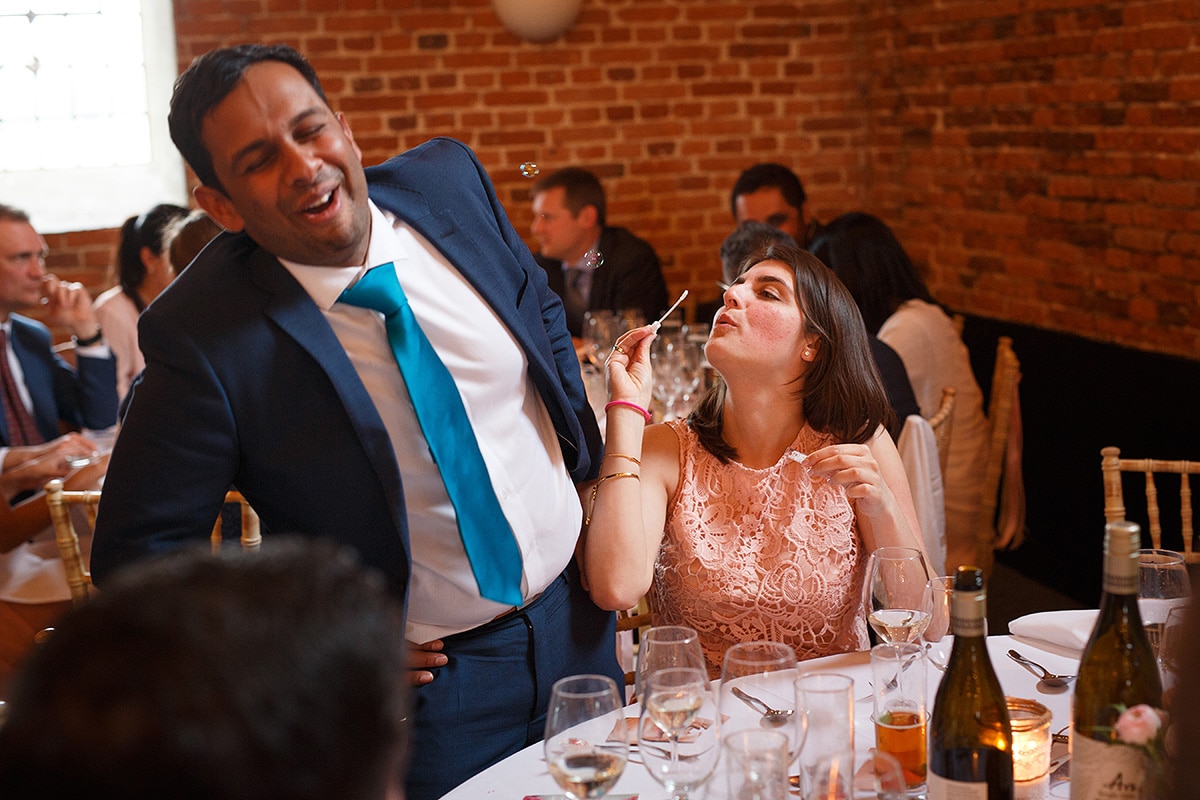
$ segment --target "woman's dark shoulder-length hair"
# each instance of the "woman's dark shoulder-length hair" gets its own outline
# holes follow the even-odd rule
[[[832,270],[848,289],[858,305],[868,332],[875,335],[885,321],[907,300],[917,299],[936,304],[917,268],[891,229],[879,218],[863,212],[852,212],[837,217],[822,229],[812,244],[812,252]]]
[[[805,332],[818,336],[817,351],[802,380],[797,376],[796,400],[802,404],[805,418],[812,429],[831,435],[838,443],[865,443],[874,436],[878,427],[891,422],[892,412],[871,354],[866,330],[854,299],[830,269],[808,251],[788,245],[773,245],[743,261],[739,275],[758,263],[772,259],[787,265],[792,271],[796,300],[804,318]],[[736,457],[736,451],[722,437],[725,383],[719,380],[701,399],[687,420],[705,448],[724,463]]]

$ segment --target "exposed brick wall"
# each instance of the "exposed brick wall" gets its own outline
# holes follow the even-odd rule
[[[719,270],[715,249],[731,227],[727,193],[739,170],[758,160],[782,160],[802,175],[819,218],[864,208],[888,220],[927,272],[935,295],[958,310],[1200,359],[1200,40],[1200,0],[825,0],[821,2],[716,2],[708,0],[586,0],[582,17],[565,39],[549,44],[522,43],[500,26],[487,0],[175,0],[180,66],[215,46],[251,40],[289,42],[309,54],[336,107],[346,112],[369,164],[436,135],[456,135],[478,151],[518,229],[528,230],[529,186],[518,166],[532,160],[545,171],[577,163],[597,170],[609,190],[611,219],[649,239],[661,253],[671,288],[711,291]],[[67,235],[54,243],[56,262],[80,265],[94,286],[111,253],[112,232]]]

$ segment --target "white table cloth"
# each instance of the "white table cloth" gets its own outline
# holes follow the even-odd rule
[[[989,655],[1006,696],[1038,700],[1052,712],[1051,732],[1056,732],[1069,725],[1072,692],[1068,690],[1056,694],[1038,690],[1036,677],[1005,654],[1012,647],[1058,674],[1075,674],[1079,661],[1040,648],[1029,642],[1005,635],[988,637]],[[561,790],[548,773],[540,742],[509,757],[464,783],[444,796],[441,800],[519,800],[530,795],[562,795]],[[871,715],[869,654],[863,651],[800,662],[799,672],[834,672],[850,676],[855,681],[855,742],[860,758],[875,744]],[[668,794],[649,774],[632,747],[629,763],[610,795],[637,794],[640,800],[660,800]],[[1018,800],[1067,797],[1067,783],[1054,784],[1044,779],[1018,788]],[[696,799],[723,800],[727,792],[722,765],[718,764],[715,774],[703,788],[692,793]],[[929,701],[931,705],[943,673],[929,664]],[[948,654],[949,644],[947,640],[934,648]],[[635,704],[627,708],[629,716],[637,716]]]

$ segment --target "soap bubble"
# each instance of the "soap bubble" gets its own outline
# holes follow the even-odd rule
[[[532,162],[525,162],[520,165],[520,171],[523,176],[527,178],[534,178],[540,173],[540,169],[536,163]]]
[[[585,254],[583,260],[583,267],[594,270],[603,265],[604,261],[602,253],[597,249],[590,249]]]

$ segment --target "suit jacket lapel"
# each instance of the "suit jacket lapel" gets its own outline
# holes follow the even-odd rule
[[[253,281],[272,296],[264,308],[264,314],[292,337],[318,363],[328,376],[358,436],[360,444],[376,470],[397,522],[397,530],[406,530],[400,476],[387,431],[377,410],[352,364],[320,309],[278,260],[260,248],[256,248],[250,267]]]
[[[57,404],[54,393],[54,375],[52,365],[36,353],[39,346],[38,336],[27,326],[14,317],[11,340],[14,354],[19,362],[23,373],[25,386],[29,393],[33,407],[33,416],[43,437],[48,441],[56,437],[58,433],[58,421]]]

